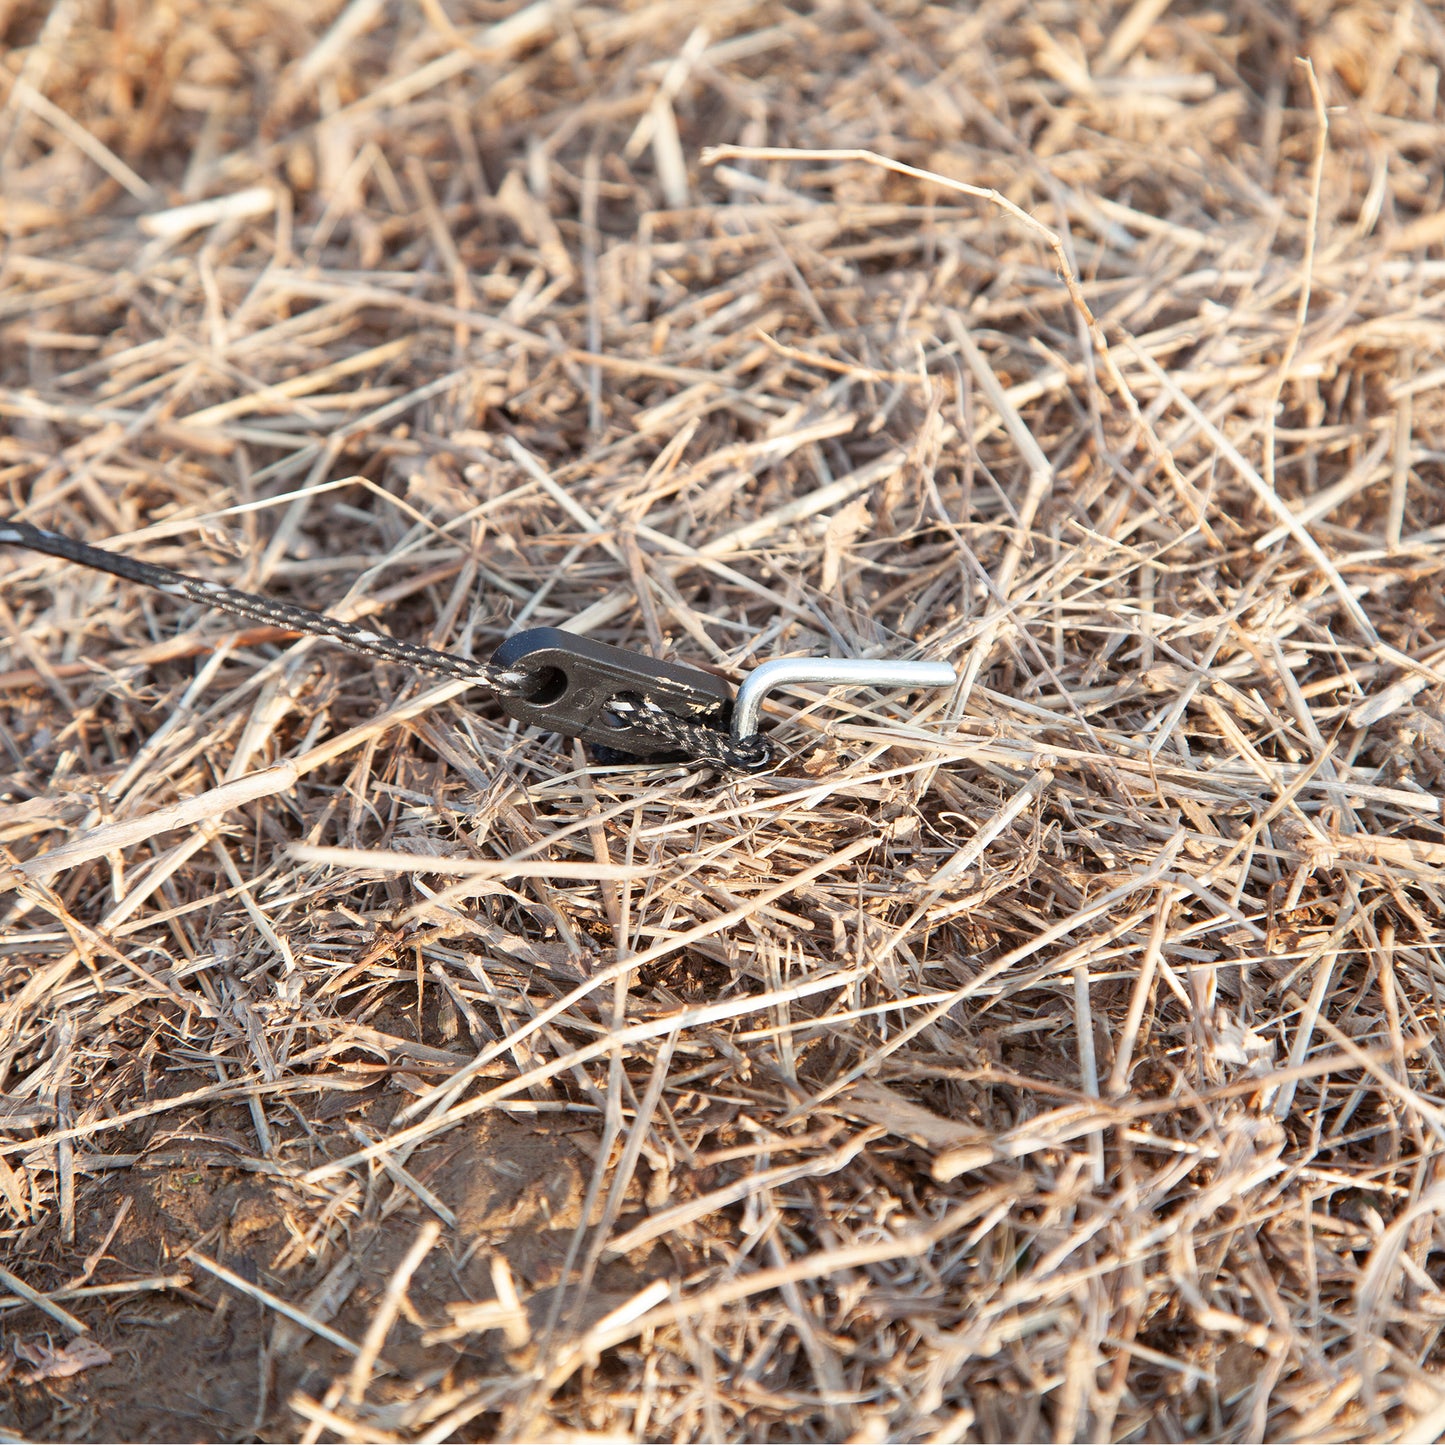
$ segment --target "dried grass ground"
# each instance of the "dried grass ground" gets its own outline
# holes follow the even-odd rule
[[[733,671],[787,653],[948,657],[963,675],[951,697],[787,695],[770,719],[787,761],[743,782],[679,768],[591,769],[570,743],[516,733],[488,701],[20,552],[0,560],[0,828],[9,892],[0,938],[0,1433],[36,1439],[1420,1440],[1445,1432],[1445,1086],[1441,786],[1445,763],[1445,115],[1445,20],[1425,1],[1237,7],[1150,0],[575,3],[1,0],[0,512],[478,654],[518,623],[552,624]],[[990,200],[854,158],[701,154],[710,145],[862,148],[1002,195]]]

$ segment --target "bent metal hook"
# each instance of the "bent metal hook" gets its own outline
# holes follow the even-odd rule
[[[795,658],[774,660],[760,664],[739,685],[733,709],[731,728],[734,740],[742,741],[757,732],[763,697],[775,688],[791,683],[816,683],[830,686],[932,688],[953,686],[958,676],[951,665],[943,662],[898,661],[867,659]]]

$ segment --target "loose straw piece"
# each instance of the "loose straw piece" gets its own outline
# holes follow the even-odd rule
[[[348,1381],[347,1398],[353,1405],[362,1400],[386,1338],[401,1309],[407,1287],[416,1270],[440,1238],[442,1225],[434,1219],[423,1224],[411,1246],[392,1274],[358,1351]]]
[[[178,239],[196,230],[206,228],[228,220],[250,219],[268,214],[276,208],[276,194],[270,187],[256,186],[233,193],[149,214],[138,219],[139,228],[149,236],[170,239]]]
[[[158,195],[154,187],[139,175],[91,132],[72,118],[68,113],[23,79],[15,81],[12,93],[14,99],[64,136],[137,199],[144,203],[153,203]]]
[[[111,852],[130,848],[159,834],[205,822],[215,822],[230,811],[257,800],[287,791],[296,784],[298,774],[295,764],[287,762],[250,774],[183,801],[135,818],[93,829],[74,841],[20,865],[20,871],[32,881],[44,884],[63,871]]]
[[[530,859],[517,861],[462,858],[347,848],[294,844],[287,848],[287,855],[299,862],[378,871],[385,873],[425,873],[489,879],[551,879],[561,881],[632,881],[649,876],[649,868],[619,865]]]
[[[362,1347],[299,1308],[246,1279],[195,1250],[187,1251],[186,1257],[201,1268],[237,1291],[280,1314],[353,1357],[360,1355]]]
[[[0,1265],[0,1284],[6,1285],[18,1297],[46,1313],[76,1335],[90,1334],[89,1326],[72,1315],[45,1295],[35,1290],[10,1271]]]

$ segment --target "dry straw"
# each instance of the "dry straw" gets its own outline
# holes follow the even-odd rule
[[[729,674],[786,655],[945,658],[961,673],[951,695],[780,693],[767,710],[784,765],[740,782],[699,769],[594,767],[577,746],[517,731],[488,700],[19,551],[0,557],[0,1260],[0,1377],[59,1331],[96,1341],[64,1377],[0,1380],[0,1435],[19,1438],[1046,1440],[1436,1439],[1445,1421],[1444,1053],[1445,591],[1445,25],[1429,3],[1268,6],[624,0],[117,4],[0,2],[0,513],[478,657],[519,626],[557,625]]]

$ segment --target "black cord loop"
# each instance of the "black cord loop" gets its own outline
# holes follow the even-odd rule
[[[611,709],[626,716],[632,726],[646,730],[669,748],[688,753],[692,760],[726,770],[752,773],[764,770],[775,763],[775,749],[766,737],[758,733],[741,739],[712,727],[683,719],[667,711],[649,697],[621,693],[608,702]]]

